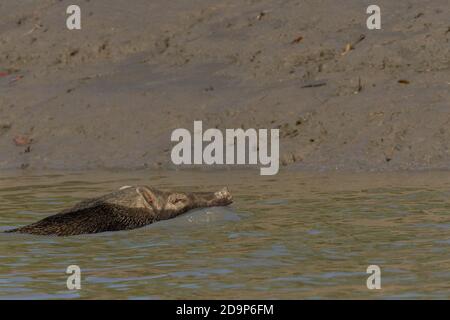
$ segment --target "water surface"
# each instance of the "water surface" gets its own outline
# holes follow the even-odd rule
[[[197,210],[180,217],[135,230],[69,237],[49,237],[0,233],[0,299],[47,299],[64,298],[103,299],[183,299],[217,298],[232,299],[246,298],[267,299],[394,298],[413,299],[450,298],[450,172],[386,174],[340,174],[334,173],[312,174],[285,171],[274,177],[260,177],[256,171],[205,172],[197,171],[132,171],[128,172],[41,173],[8,172],[0,174],[0,230],[28,224],[70,206],[80,200],[109,192],[124,185],[147,184],[158,188],[201,191],[216,190],[227,184],[232,191],[235,201],[230,207]],[[74,264],[80,266],[82,273],[82,290],[71,291],[66,288],[66,267]],[[368,290],[366,268],[373,264],[380,266],[382,274],[382,290]]]

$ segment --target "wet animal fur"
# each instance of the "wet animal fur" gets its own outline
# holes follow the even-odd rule
[[[214,193],[175,193],[165,192],[144,186],[142,187],[124,187],[117,191],[101,197],[80,202],[73,207],[58,214],[43,219],[35,223],[19,228],[6,231],[7,232],[27,233],[31,234],[65,236],[96,233],[110,231],[126,230],[138,228],[160,220],[170,219],[194,208],[216,206],[224,206],[232,203],[232,197],[226,188]]]

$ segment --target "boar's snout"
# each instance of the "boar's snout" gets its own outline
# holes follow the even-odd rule
[[[215,206],[216,205],[227,205],[232,203],[233,201],[232,196],[228,189],[228,188],[225,187],[220,190],[214,193],[214,195],[215,199],[213,201]]]

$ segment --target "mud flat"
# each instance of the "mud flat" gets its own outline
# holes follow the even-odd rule
[[[369,171],[450,169],[450,8],[447,0],[377,1],[382,10],[382,31],[369,31],[366,27],[368,1],[348,0],[338,4],[332,0],[286,1],[222,1],[213,4],[207,0],[181,1],[153,1],[135,0],[131,7],[118,0],[99,0],[82,3],[82,31],[68,31],[65,24],[65,10],[71,2],[54,0],[28,1],[2,0],[0,6],[0,169],[75,169],[172,167],[170,133],[177,128],[191,128],[194,120],[201,120],[207,128],[280,128],[281,165],[308,170],[338,170]],[[355,44],[352,51],[344,52],[348,44]]]

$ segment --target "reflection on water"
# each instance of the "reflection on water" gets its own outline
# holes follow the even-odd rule
[[[313,174],[285,172],[273,177],[261,177],[254,171],[212,172],[173,171],[169,172],[134,171],[130,172],[101,172],[58,174],[2,173],[0,180],[0,230],[27,224],[59,211],[82,199],[107,193],[124,185],[145,184],[164,189],[195,190],[214,190],[228,184],[236,201],[231,207],[197,210],[175,219],[154,224],[137,230],[62,238],[0,233],[0,298],[37,298],[41,299],[64,298],[105,299],[255,298],[288,298],[450,298],[450,173],[366,174]],[[73,264],[80,265],[82,272],[82,290],[70,292],[66,286],[66,267]],[[368,290],[366,268],[372,264],[380,265],[382,275],[382,290]]]

